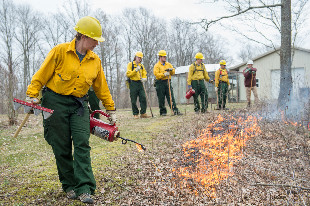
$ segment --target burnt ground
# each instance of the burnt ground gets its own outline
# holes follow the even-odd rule
[[[187,111],[185,116],[172,116],[133,120],[129,110],[119,111],[119,126],[122,136],[133,139],[144,144],[147,149],[143,154],[132,144],[121,145],[120,141],[111,143],[103,141],[95,136],[91,137],[90,143],[92,147],[91,155],[94,173],[97,181],[97,189],[94,197],[96,205],[310,205],[310,170],[309,163],[310,137],[309,132],[303,127],[294,125],[280,121],[259,119],[258,123],[261,132],[248,140],[243,150],[243,158],[234,162],[230,176],[214,186],[215,196],[210,195],[210,189],[192,180],[187,180],[188,184],[184,184],[184,179],[174,171],[183,164],[184,156],[182,146],[185,142],[197,138],[202,130],[217,119],[219,113],[225,118],[227,114],[244,117],[249,114],[248,110],[243,112],[237,107],[229,111],[213,111],[207,114],[197,115],[193,113],[192,106],[182,106],[181,111]],[[51,149],[43,139],[43,131],[40,118],[32,117],[17,140],[10,139],[17,127],[7,127],[4,121],[1,122],[0,141],[1,168],[0,183],[0,205],[83,205],[79,201],[67,200],[58,181],[57,172]],[[24,116],[20,115],[19,123]],[[153,109],[154,114],[159,112]]]

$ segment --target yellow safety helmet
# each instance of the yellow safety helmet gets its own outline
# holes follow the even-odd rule
[[[98,19],[89,16],[85,16],[79,20],[74,28],[76,31],[91,38],[100,42],[106,41],[105,40],[102,36],[102,28]]]
[[[195,55],[195,59],[206,59],[204,58],[202,53],[198,53]]]
[[[158,53],[159,56],[167,56],[167,54],[165,50],[160,50]]]
[[[226,65],[226,61],[225,60],[221,60],[219,64],[222,65]]]
[[[139,52],[136,52],[135,56],[142,58],[143,58],[143,53],[141,51],[137,51]]]

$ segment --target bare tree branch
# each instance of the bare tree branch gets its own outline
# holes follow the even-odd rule
[[[231,15],[227,16],[223,16],[217,19],[209,21],[209,23],[207,19],[204,19],[200,22],[195,22],[195,24],[204,24],[204,26],[203,26],[206,30],[213,24],[217,22],[222,20],[223,19],[231,18],[242,14],[247,12],[251,10],[257,9],[268,8],[282,6],[282,4],[274,4],[270,5],[254,6],[249,6],[247,9],[243,10]]]

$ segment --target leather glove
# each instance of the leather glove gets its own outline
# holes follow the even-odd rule
[[[116,115],[116,111],[114,110],[108,110],[106,111],[108,115],[109,113],[110,117],[107,119],[109,120],[111,125],[114,125],[115,124],[117,120]]]
[[[218,92],[218,87],[215,87],[215,92]]]
[[[142,68],[138,65],[135,70],[137,72]]]
[[[209,79],[209,83],[213,83],[213,80]]]
[[[165,76],[169,76],[171,74],[169,72],[165,72],[164,74]]]
[[[141,78],[141,80],[143,83],[147,81],[147,78]]]
[[[26,98],[26,102],[34,104],[39,104],[40,102],[41,101],[37,98],[27,96]]]

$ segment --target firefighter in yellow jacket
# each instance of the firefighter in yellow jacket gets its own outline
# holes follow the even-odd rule
[[[38,103],[38,94],[42,87],[46,86],[42,99],[42,106],[54,110],[53,115],[47,119],[43,120],[44,132],[44,138],[52,147],[55,156],[59,177],[63,190],[67,193],[67,197],[71,199],[79,198],[83,203],[94,203],[91,195],[95,192],[96,184],[91,165],[89,140],[90,134],[90,124],[87,95],[86,95],[91,85],[96,95],[101,101],[110,116],[110,123],[114,124],[116,120],[115,107],[106,80],[101,64],[101,60],[92,50],[98,45],[98,41],[103,42],[102,29],[99,21],[95,18],[87,16],[80,19],[74,28],[77,32],[76,36],[72,41],[55,46],[48,54],[41,67],[32,78],[31,84],[28,87],[27,94],[28,100],[34,103]],[[74,148],[74,152],[72,156],[72,144]]]
[[[167,115],[167,111],[165,105],[165,96],[170,108],[171,108],[170,98],[170,94],[171,92],[172,108],[172,109],[175,115],[182,115],[179,111],[176,105],[173,92],[173,89],[171,85],[171,81],[170,82],[170,92],[169,92],[168,78],[171,80],[171,77],[171,76],[175,74],[175,69],[170,63],[166,61],[166,58],[167,54],[165,50],[160,50],[158,54],[159,58],[159,60],[154,66],[154,67],[153,71],[156,78],[155,82],[157,95],[159,104],[160,114],[161,116],[165,116]]]
[[[217,110],[221,110],[221,109],[225,110],[229,110],[226,107],[226,102],[228,90],[230,86],[229,78],[228,77],[228,73],[226,69],[226,62],[225,60],[221,60],[219,64],[220,64],[220,69],[218,69],[215,73],[215,90],[217,94],[218,107]]]
[[[204,58],[202,53],[197,53],[195,56],[196,62],[195,62],[189,67],[188,80],[188,87],[189,89],[193,89],[195,91],[194,98],[194,107],[195,105],[194,111],[198,114],[200,110],[200,106],[198,98],[200,95],[201,101],[201,113],[205,113],[207,111],[208,105],[208,92],[206,87],[204,81],[211,83],[213,82],[210,78],[204,64],[203,65],[202,61]]]
[[[146,111],[147,107],[146,96],[143,86],[143,83],[147,81],[147,73],[145,68],[142,63],[143,53],[139,51],[136,53],[133,61],[128,63],[127,68],[126,76],[128,77],[128,81],[129,85],[131,102],[133,114],[135,119],[139,118],[139,111],[136,103],[137,101],[137,97],[139,97],[140,107],[141,105],[140,116],[142,118],[148,118]]]

